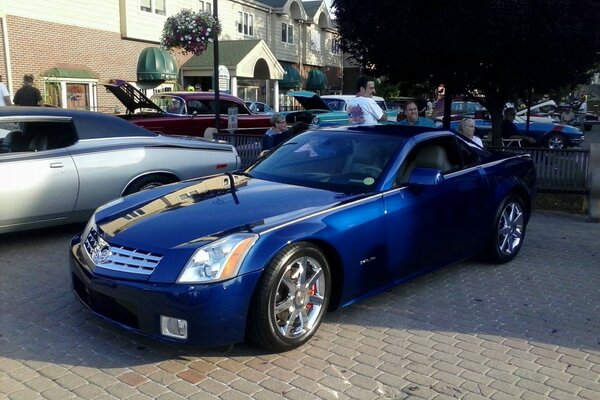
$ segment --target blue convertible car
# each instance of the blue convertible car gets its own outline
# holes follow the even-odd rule
[[[82,234],[72,239],[70,255],[70,274],[74,293],[94,313],[132,331],[176,342],[212,347],[246,340],[275,351],[285,351],[302,345],[316,333],[326,311],[351,304],[429,271],[481,254],[498,264],[514,259],[523,243],[535,185],[535,169],[529,154],[491,153],[448,131],[391,125],[310,130],[290,139],[243,172],[222,174],[166,185],[118,199],[97,209]]]

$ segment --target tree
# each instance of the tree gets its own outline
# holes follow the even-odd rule
[[[505,103],[516,98],[526,98],[530,90],[540,93],[588,81],[593,70],[600,68],[600,8],[595,0],[436,0],[432,1],[412,0],[381,0],[374,2],[359,0],[333,0],[333,6],[343,49],[362,67],[375,75],[386,75],[390,81],[430,82],[433,86],[443,82],[446,87],[446,97],[451,98],[452,94],[469,92],[475,89],[484,92],[486,105],[492,117],[494,143],[500,144],[500,126]]]

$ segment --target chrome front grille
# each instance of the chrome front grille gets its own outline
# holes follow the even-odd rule
[[[97,231],[93,228],[91,228],[84,243],[84,247],[88,257],[97,267],[122,272],[146,275],[150,275],[162,259],[162,255],[152,253],[124,246],[115,246],[111,245],[99,236]]]

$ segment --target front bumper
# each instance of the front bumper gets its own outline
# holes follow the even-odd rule
[[[581,137],[573,138],[569,138],[570,142],[572,146],[578,146],[585,140],[585,136],[582,135]]]
[[[194,285],[182,284],[163,284],[107,278],[96,275],[83,263],[78,236],[72,240],[70,252],[70,274],[72,289],[81,302],[95,314],[130,331],[168,341],[204,347],[218,346],[242,342],[245,338],[246,318],[255,286],[260,276],[259,272],[238,277],[228,281],[211,284]],[[188,336],[186,340],[177,339],[161,334],[160,315],[186,320],[188,325]]]

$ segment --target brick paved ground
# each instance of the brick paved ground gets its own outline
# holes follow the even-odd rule
[[[93,316],[76,301],[69,288],[67,258],[68,239],[74,232],[73,228],[0,237],[0,398],[17,399],[224,399],[439,399],[600,399],[600,224],[588,223],[585,217],[547,212],[535,212],[521,256],[509,264],[497,267],[468,261],[431,274],[328,316],[314,339],[300,349],[282,354],[267,354],[251,346],[239,345],[229,349],[207,350],[173,347],[127,333]]]

